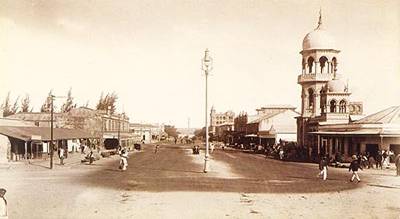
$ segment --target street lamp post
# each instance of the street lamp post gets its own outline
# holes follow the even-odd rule
[[[50,103],[51,107],[50,112],[51,116],[50,133],[50,139],[51,137],[50,146],[50,169],[54,168],[53,167],[53,163],[54,147],[53,143],[54,139],[53,134],[53,129],[54,129],[53,125],[54,117],[53,119],[54,113],[54,105],[53,103],[55,98],[65,98],[65,96],[56,96],[52,94],[51,93],[49,97],[50,99]]]
[[[209,73],[212,69],[213,60],[209,54],[209,50],[207,49],[206,48],[204,57],[202,60],[202,69],[205,73],[205,121],[206,135],[205,133],[206,145],[205,159],[204,168],[204,173],[206,173],[209,171],[209,167],[208,163],[209,159],[209,140],[208,121],[208,77]]]

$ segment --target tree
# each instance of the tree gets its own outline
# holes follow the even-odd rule
[[[28,94],[26,94],[24,98],[21,101],[21,107],[20,112],[32,112],[32,110],[34,109],[30,108],[30,98]]]
[[[18,103],[19,97],[17,97],[12,107],[11,108],[11,115],[16,114],[18,110],[19,106]]]
[[[112,115],[116,110],[116,102],[118,98],[117,94],[114,92],[105,94],[107,95],[105,97],[103,92],[102,91],[98,104],[96,105],[96,109],[99,110],[103,110],[108,111],[109,107]]]
[[[82,106],[88,108],[89,106],[89,100],[86,100],[88,101],[85,103],[86,104]]]
[[[50,113],[51,111],[52,94],[52,90],[51,89],[45,101],[41,107],[41,110],[39,111],[44,112]]]
[[[205,137],[205,133],[206,131],[204,126],[202,129],[197,129],[194,131],[194,135],[199,138],[204,138]]]
[[[177,138],[179,133],[175,127],[170,125],[165,125],[164,127],[164,131],[167,133],[168,137],[172,137]]]
[[[72,88],[70,88],[68,92],[68,94],[66,102],[62,105],[60,110],[61,110],[62,113],[64,113],[68,112],[74,108],[76,108],[77,105],[73,103],[72,90]]]
[[[9,91],[5,100],[1,106],[1,108],[3,111],[3,116],[6,117],[13,114],[12,112],[10,100],[10,93]]]

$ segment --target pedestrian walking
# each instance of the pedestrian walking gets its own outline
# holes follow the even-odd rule
[[[64,165],[65,153],[65,152],[64,148],[60,147],[59,152],[60,165]]]
[[[388,168],[390,167],[389,158],[388,151],[386,150],[384,150],[382,154],[383,160],[383,165],[382,163],[383,168],[389,169]]]
[[[157,144],[156,144],[154,153],[157,153],[159,149],[159,145]]]
[[[375,159],[376,163],[376,168],[377,170],[380,166],[380,169],[382,169],[382,162],[383,160],[382,153],[383,152],[379,151],[378,152]]]
[[[6,190],[2,188],[0,188],[0,219],[8,219],[7,202],[4,196],[6,192]]]
[[[349,172],[352,171],[352,176],[350,180],[350,182],[353,182],[356,177],[357,181],[358,182],[362,181],[361,180],[358,174],[358,170],[361,169],[362,171],[362,168],[358,160],[356,155],[353,155],[352,157],[353,161],[351,163],[349,167]]]
[[[120,151],[119,155],[120,153],[120,162],[119,169],[122,169],[120,170],[125,171],[127,169],[128,163],[128,153],[126,149],[124,148]]]
[[[327,180],[328,163],[327,157],[325,156],[324,155],[320,161],[319,166],[320,174],[319,172],[318,177],[321,177],[322,175],[323,180]]]
[[[279,152],[280,161],[281,160],[283,160],[284,156],[284,152],[282,148],[281,148]]]
[[[397,172],[397,176],[400,176],[400,153],[398,154],[397,154],[394,160],[396,167]]]

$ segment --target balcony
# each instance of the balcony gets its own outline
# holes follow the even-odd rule
[[[315,73],[310,73],[308,74],[302,74],[298,76],[298,82],[299,84],[309,82],[313,82],[318,81],[325,82],[331,80],[333,76],[332,74],[324,73],[320,74],[322,73],[313,74]]]

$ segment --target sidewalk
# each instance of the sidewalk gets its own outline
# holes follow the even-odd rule
[[[1,166],[0,165],[0,169],[10,169],[23,170],[23,169],[30,170],[38,170],[49,169],[50,167],[50,158],[44,158],[40,159],[34,159],[22,160],[15,162],[9,162]],[[60,165],[60,160],[56,153],[55,155],[54,153],[53,160],[53,169],[62,169],[66,167],[69,167],[81,164],[81,159],[82,159],[84,155],[78,152],[73,152],[75,153],[68,153],[68,157],[64,159],[64,165]],[[2,166],[6,167],[2,168]]]

